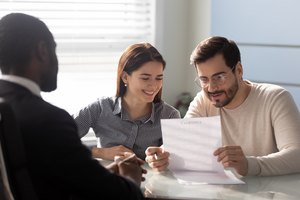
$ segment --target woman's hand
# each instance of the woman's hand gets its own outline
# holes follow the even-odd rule
[[[163,151],[165,150],[161,147],[148,147],[145,152],[146,156],[145,160],[151,168],[155,171],[163,171],[168,167],[169,163],[169,152]]]

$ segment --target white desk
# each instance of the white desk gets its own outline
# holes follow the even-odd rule
[[[145,169],[147,169],[147,174],[145,175],[146,181],[141,184],[141,188],[144,194],[147,199],[164,199],[189,200],[193,199],[204,200],[269,200],[300,200],[300,174],[294,174],[281,176],[263,177],[246,177],[242,180],[247,184],[233,185],[208,185],[204,184],[190,185],[179,184],[170,171],[160,172],[154,172],[145,164]],[[110,161],[99,160],[101,164],[105,166],[112,162]]]
[[[151,169],[147,168],[148,172],[146,176],[146,181],[142,183],[141,187],[146,197],[150,199],[209,199],[232,200],[270,200],[268,199],[276,200],[300,200],[300,174],[295,174],[282,176],[264,177],[247,177],[243,179],[246,184],[240,185],[207,185],[203,184],[191,185],[183,185],[177,182],[170,171],[162,172],[164,173],[153,172]]]

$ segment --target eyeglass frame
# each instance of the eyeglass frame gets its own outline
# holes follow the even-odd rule
[[[214,85],[218,85],[219,86],[225,84],[226,80],[227,80],[227,76],[226,75],[229,71],[225,72],[222,72],[218,74],[216,74],[211,77],[212,80],[211,80]],[[197,76],[194,80],[195,84],[200,88],[206,88],[209,84],[209,79],[207,78],[208,80],[206,81],[208,81],[204,86],[202,82],[201,84],[201,77]],[[235,65],[229,70],[232,72],[236,69],[236,65]],[[213,77],[217,77],[221,78],[218,80]],[[221,80],[222,77],[223,80]]]

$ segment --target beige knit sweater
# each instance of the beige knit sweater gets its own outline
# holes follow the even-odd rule
[[[244,102],[238,107],[234,109],[217,108],[211,104],[209,100],[202,91],[197,94],[190,106],[185,118],[198,117],[204,117],[220,115],[222,128],[222,139],[223,145],[239,145],[241,146],[248,161],[248,175],[254,175],[265,176],[286,174],[300,172],[300,116],[296,105],[290,93],[281,87],[275,85],[252,83],[248,81],[252,87],[248,96]]]

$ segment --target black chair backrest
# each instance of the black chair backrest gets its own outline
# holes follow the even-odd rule
[[[6,168],[3,154],[2,150],[1,141],[0,144],[0,199],[3,200],[14,200],[14,198],[11,191],[9,182]],[[1,120],[1,112],[0,114],[0,122]],[[1,133],[1,128],[0,130],[0,135]]]
[[[23,141],[18,125],[16,121],[14,113],[9,104],[0,100],[0,136],[1,148],[8,181],[11,192],[15,200],[23,199],[26,200],[33,200],[38,199],[36,194],[27,168],[27,164]]]

